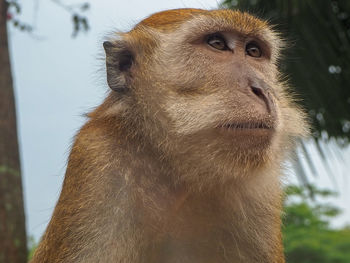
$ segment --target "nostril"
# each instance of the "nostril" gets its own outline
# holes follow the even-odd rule
[[[265,97],[263,92],[261,88],[256,88],[258,87],[251,86],[251,89],[254,94],[258,97],[262,99],[266,98]]]
[[[271,112],[271,110],[270,99],[266,96],[265,91],[261,88],[256,87],[254,86],[250,86],[250,87],[252,91],[260,100],[264,102],[266,106],[268,111]]]

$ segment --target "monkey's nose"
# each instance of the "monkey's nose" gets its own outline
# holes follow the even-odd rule
[[[273,104],[272,100],[270,96],[266,90],[266,89],[259,87],[261,86],[254,85],[250,85],[251,90],[252,92],[259,100],[263,101],[266,106],[267,109],[269,114],[273,113]]]

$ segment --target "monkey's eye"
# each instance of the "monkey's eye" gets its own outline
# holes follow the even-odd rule
[[[262,53],[262,52],[258,44],[254,42],[249,42],[246,46],[245,50],[247,55],[251,56],[252,57],[261,57]]]
[[[216,49],[221,50],[229,50],[229,49],[224,38],[220,35],[216,34],[212,35],[210,35],[207,39],[207,44]]]

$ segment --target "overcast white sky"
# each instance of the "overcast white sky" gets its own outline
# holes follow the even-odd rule
[[[139,1],[135,0],[121,1],[111,1],[105,0],[91,1],[91,9],[88,13],[91,29],[87,34],[83,34],[75,39],[71,39],[72,27],[69,14],[51,2],[46,0],[21,1],[23,12],[21,16],[22,20],[36,25],[35,35],[41,36],[39,40],[27,34],[10,27],[10,45],[18,112],[19,129],[24,185],[25,202],[27,222],[27,232],[38,240],[44,231],[49,220],[59,194],[72,138],[84,121],[82,115],[100,103],[106,93],[107,88],[103,68],[103,62],[98,59],[102,54],[102,43],[105,36],[114,29],[125,31],[129,29],[138,21],[154,12],[166,9],[183,7],[214,8],[218,6],[218,2],[214,0],[159,0]],[[349,165],[345,163],[350,161],[350,148],[341,151],[345,161],[344,163],[330,156],[330,163],[337,178],[338,188],[342,194],[334,202],[347,211],[336,223],[340,225],[350,221],[349,190],[350,190]],[[325,172],[315,149],[311,146],[310,151],[319,167],[319,178],[316,178],[318,185],[335,189]],[[34,12],[36,1],[39,5],[38,13]],[[69,3],[80,1],[65,1]]]

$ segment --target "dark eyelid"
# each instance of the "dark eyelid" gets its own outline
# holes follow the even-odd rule
[[[208,42],[210,38],[217,37],[222,38],[225,42],[225,40],[221,34],[217,33],[214,33],[206,35],[205,34],[204,41],[205,42],[207,43]]]
[[[264,39],[263,39],[258,36],[251,36],[253,37],[249,37],[249,41],[248,38],[245,45],[246,46],[251,43],[253,43],[259,47],[261,51],[262,54],[258,59],[260,58],[271,59],[271,47],[268,42]]]
[[[207,44],[209,43],[207,42],[211,39],[210,38],[214,37],[218,37],[218,38],[222,39],[225,45],[225,49],[221,51],[231,50],[230,49],[227,44],[226,38],[225,37],[222,33],[218,32],[214,32],[216,33],[212,33],[205,36],[205,39],[204,39]]]
[[[261,55],[255,58],[259,58],[264,56],[264,51],[261,45],[257,42],[253,40],[248,42],[247,42],[245,46],[245,51],[247,54],[247,49],[248,47],[252,47],[252,46],[257,48],[259,50],[260,54]]]

